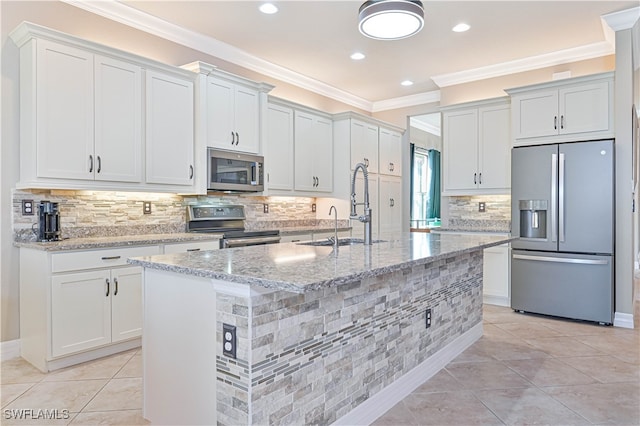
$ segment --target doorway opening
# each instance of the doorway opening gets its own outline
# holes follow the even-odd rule
[[[432,113],[423,115],[410,117],[410,153],[411,177],[410,204],[411,208],[410,215],[410,229],[415,230],[426,230],[440,225],[441,179],[440,169],[442,144],[441,135],[441,113]]]

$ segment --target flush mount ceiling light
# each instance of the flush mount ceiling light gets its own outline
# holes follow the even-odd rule
[[[405,38],[413,35],[419,32],[422,28],[424,24],[424,9],[421,1],[405,0],[372,0],[364,2],[359,10],[359,29],[362,34],[373,39],[386,40],[392,40]]]

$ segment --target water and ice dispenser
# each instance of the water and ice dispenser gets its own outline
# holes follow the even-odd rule
[[[527,238],[546,238],[547,234],[547,225],[546,221],[548,205],[547,200],[519,200],[520,220],[520,237]]]

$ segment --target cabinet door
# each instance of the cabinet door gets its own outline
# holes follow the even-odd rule
[[[581,86],[559,89],[559,103],[560,113],[559,134],[566,134],[586,132],[605,131],[609,130],[611,125],[609,118],[609,86],[608,82],[599,82],[601,83],[586,84]]]
[[[479,116],[479,171],[478,180],[479,188],[484,189],[505,189],[510,187],[510,160],[511,154],[510,131],[510,109],[509,105],[496,106],[479,108],[478,112]]]
[[[445,112],[443,116],[443,143],[444,167],[443,171],[445,179],[444,186],[444,191],[476,189],[478,178],[477,160],[478,152],[478,116],[477,109]]]
[[[235,113],[234,108],[234,92],[235,86],[231,83],[213,78],[208,78],[207,83],[207,146],[225,149],[235,149],[235,144],[236,140],[234,132],[234,117]]]
[[[110,296],[113,289],[108,270],[97,271],[56,275],[52,277],[51,304],[51,310],[52,356],[55,357],[111,343],[111,321]]]
[[[379,147],[380,151],[379,166],[379,170],[380,174],[384,174],[396,176],[402,176],[402,157],[401,134],[395,131],[394,131],[380,127],[379,132]]]
[[[315,191],[315,177],[313,173],[314,161],[314,137],[313,133],[314,129],[314,116],[300,111],[295,111],[294,115],[295,121],[294,129],[295,151],[295,189],[301,191]]]
[[[364,163],[370,173],[378,173],[378,127],[374,125],[356,120],[351,120],[351,169],[352,171],[357,163]]]
[[[179,78],[154,72],[147,71],[146,82],[147,91],[146,96],[146,181],[150,183],[180,185],[188,186],[193,184],[194,170],[194,119],[193,82]]]
[[[553,90],[543,91],[513,96],[512,100],[514,135],[516,139],[554,135],[558,134],[559,123],[558,110],[558,90]]]
[[[316,180],[315,191],[324,192],[331,192],[333,189],[333,129],[331,120],[323,117],[315,117],[313,124],[313,134],[314,138],[313,145],[313,169]]]
[[[379,232],[381,239],[387,235],[396,234],[402,231],[402,191],[401,178],[388,176],[380,176],[379,183]]]
[[[122,61],[100,56],[95,56],[95,180],[130,182],[142,182],[142,80],[140,67]]]
[[[130,267],[113,269],[111,273],[112,284],[111,305],[111,340],[113,343],[137,337],[142,335],[142,267]]]
[[[93,55],[85,51],[45,40],[37,40],[37,51],[36,79],[37,161],[37,177],[93,180],[95,167],[94,148],[94,102]]]
[[[488,248],[483,250],[483,295],[486,303],[494,304],[504,306],[510,306],[509,281],[510,277],[509,260],[509,251],[508,244]]]
[[[286,190],[293,190],[294,184],[294,137],[293,130],[294,114],[292,109],[284,107],[278,105],[270,104],[267,110],[267,120],[265,166],[267,174],[267,185],[268,189]]]
[[[236,142],[235,149],[245,152],[258,153],[260,148],[259,141],[259,96],[258,91],[251,89],[237,86],[235,92],[235,121]]]

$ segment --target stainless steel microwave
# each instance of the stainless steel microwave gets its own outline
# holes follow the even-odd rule
[[[264,160],[262,156],[219,150],[207,148],[208,165],[207,169],[208,191],[227,191],[260,192],[264,190],[263,170]]]

